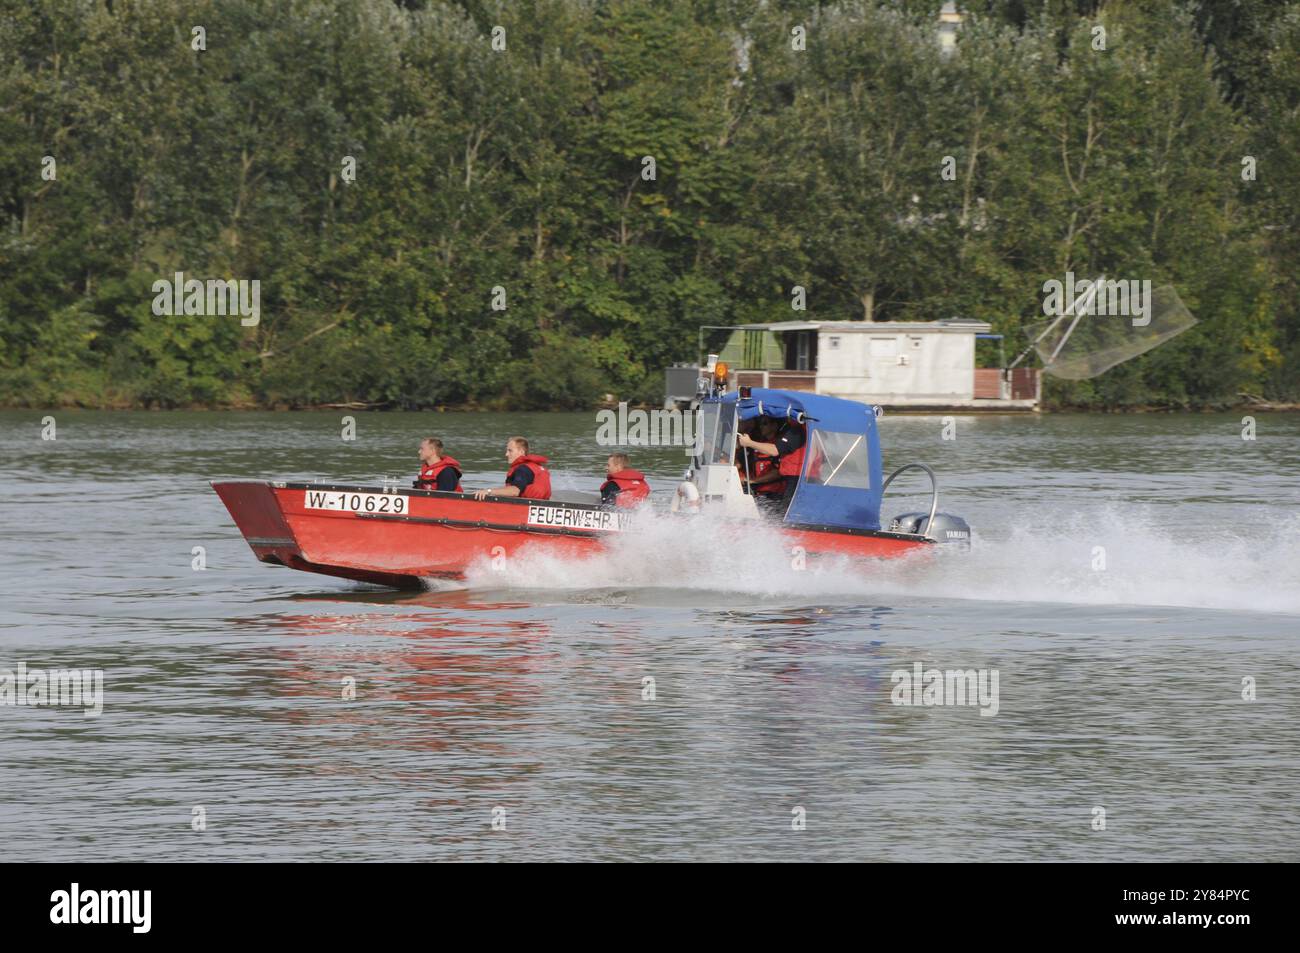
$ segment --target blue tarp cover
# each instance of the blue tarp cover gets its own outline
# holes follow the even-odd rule
[[[752,387],[749,397],[741,399],[736,391],[704,402],[719,403],[725,408],[739,403],[739,417],[742,421],[764,416],[801,421],[806,427],[805,474],[801,474],[798,489],[785,518],[786,523],[825,525],[870,530],[880,530],[882,463],[875,415],[872,408],[855,401],[808,393]],[[863,436],[868,454],[869,488],[826,486],[818,482],[807,482],[805,478],[809,462],[813,459],[814,434],[819,431]],[[839,461],[830,461],[832,467]]]

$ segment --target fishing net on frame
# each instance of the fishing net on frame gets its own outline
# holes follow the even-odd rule
[[[1096,377],[1119,364],[1145,353],[1196,324],[1197,320],[1183,304],[1172,285],[1166,285],[1144,295],[1138,282],[1097,280],[1073,302],[1063,315],[1031,328],[1032,346],[1042,361],[1045,372],[1064,379],[1081,380]]]

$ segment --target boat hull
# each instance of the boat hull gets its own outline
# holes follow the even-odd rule
[[[422,578],[461,578],[476,563],[541,549],[553,557],[580,559],[599,554],[610,537],[630,529],[630,512],[588,504],[497,498],[479,501],[465,494],[355,486],[257,481],[225,481],[212,484],[259,561],[395,588],[418,588]],[[830,527],[786,526],[781,529],[792,547],[800,546],[808,556],[833,555],[872,558],[901,556],[933,545],[923,537]]]

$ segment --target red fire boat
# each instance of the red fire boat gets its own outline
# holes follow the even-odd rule
[[[579,559],[599,554],[611,537],[637,531],[639,511],[590,503],[495,497],[477,501],[471,494],[387,487],[239,480],[212,483],[259,561],[391,587],[413,588],[426,578],[461,578],[477,562],[537,549],[558,557]],[[772,526],[774,517],[762,515],[737,468],[737,453],[746,454],[735,438],[742,422],[762,416],[797,423],[805,435],[804,459],[792,497],[778,525],[784,541],[811,556],[896,557],[944,543],[970,544],[969,526],[958,517],[937,512],[938,496],[933,470],[923,464],[909,464],[883,479],[875,410],[853,401],[796,392],[743,387],[739,393],[711,393],[700,401],[690,470],[675,497],[676,518],[688,519],[701,510],[720,511],[728,522],[759,521]],[[887,531],[880,527],[881,496],[897,474],[914,467],[930,475],[932,496],[929,512],[896,516]]]

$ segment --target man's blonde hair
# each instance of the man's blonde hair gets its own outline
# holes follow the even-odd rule
[[[629,469],[631,465],[630,457],[626,454],[621,452],[612,454],[608,457],[608,462],[613,465],[619,470]]]
[[[509,438],[508,443],[513,444],[520,448],[524,455],[528,455],[530,451],[529,444],[526,438],[519,436],[516,436]]]

